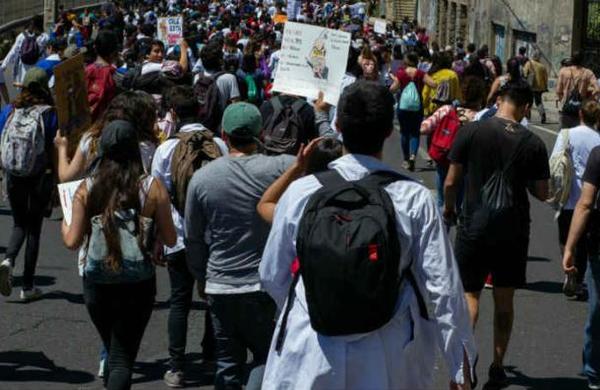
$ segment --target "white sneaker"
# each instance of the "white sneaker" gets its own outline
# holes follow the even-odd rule
[[[0,294],[6,296],[10,296],[12,291],[12,267],[9,259],[5,259],[0,265]]]
[[[97,376],[100,378],[104,378],[106,367],[106,363],[107,363],[106,359],[101,359],[99,364],[99,368]]]
[[[42,290],[36,287],[31,288],[33,289],[25,290],[21,290],[20,296],[20,300],[24,302],[27,302],[32,301],[38,299],[42,296]]]

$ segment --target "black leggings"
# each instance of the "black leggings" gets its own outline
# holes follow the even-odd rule
[[[8,197],[12,212],[13,220],[13,228],[5,257],[10,260],[14,268],[16,258],[23,244],[27,238],[25,254],[23,281],[23,289],[27,290],[33,288],[35,270],[38,258],[43,217],[48,210],[53,188],[53,179],[51,174],[45,174],[34,177],[20,177],[6,174]]]
[[[131,388],[132,370],[145,329],[151,316],[156,290],[156,282],[154,278],[143,282],[127,284],[95,284],[84,278],[84,298],[87,309],[92,320],[100,335],[108,354],[108,365],[104,380],[107,390],[122,390]]]

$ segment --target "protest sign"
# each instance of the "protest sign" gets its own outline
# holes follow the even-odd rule
[[[337,30],[328,29],[310,25],[289,22],[285,24],[278,67],[273,87],[273,91],[306,97],[312,99],[316,99],[320,90],[324,93],[325,101],[336,106],[341,92],[340,88],[345,71],[351,37],[349,33]]]
[[[55,84],[55,101],[58,118],[58,125],[62,134],[74,139],[91,125],[91,119],[90,110],[87,97],[87,91],[85,78],[83,54],[80,54],[62,62],[54,68]]]
[[[176,45],[183,37],[183,17],[179,16],[175,16],[173,17],[164,17],[158,18],[157,27],[157,35],[158,39],[162,41],[165,45],[170,46]]]
[[[76,192],[83,180],[77,180],[79,181],[74,181],[58,184],[58,189],[59,197],[64,219],[67,225],[70,225],[72,220],[72,209],[73,199]]]
[[[380,34],[385,35],[387,32],[387,24],[386,20],[382,19],[375,19],[374,24],[374,31],[376,34]]]

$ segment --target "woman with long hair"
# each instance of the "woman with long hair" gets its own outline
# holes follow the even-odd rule
[[[25,255],[22,289],[20,295],[21,301],[29,301],[40,297],[42,293],[40,289],[35,287],[34,278],[39,251],[41,230],[44,216],[49,213],[51,197],[54,185],[52,140],[57,130],[57,117],[53,107],[54,103],[48,88],[48,78],[46,72],[40,68],[34,67],[27,71],[23,80],[23,88],[13,104],[6,106],[0,115],[0,131],[2,131],[3,169],[5,173],[6,186],[13,219],[13,228],[5,255],[5,259],[0,265],[0,293],[8,297],[12,291],[12,270],[21,247],[27,241]]]
[[[84,247],[86,255],[83,270],[83,288],[86,307],[108,353],[108,369],[104,376],[107,390],[130,389],[132,369],[144,331],[151,315],[156,289],[154,262],[159,260],[152,255],[155,245],[173,246],[176,242],[176,233],[171,216],[169,195],[161,182],[144,173],[137,132],[130,122],[117,120],[109,123],[103,130],[99,141],[98,164],[92,175],[81,184],[74,197],[71,226],[63,220],[62,235],[66,247],[73,250]]]
[[[487,99],[487,104],[491,105],[495,104],[496,98],[499,91],[503,86],[509,83],[515,83],[523,79],[522,71],[522,67],[517,58],[510,58],[507,63],[507,73],[503,75],[501,73],[501,67],[500,70],[499,75],[493,82],[489,93]]]
[[[91,128],[81,138],[73,158],[69,161],[68,152],[68,140],[58,131],[55,142],[58,152],[58,175],[60,183],[83,177],[97,153],[99,140],[103,129],[107,123],[119,119],[128,121],[135,124],[135,128],[140,142],[139,146],[142,157],[143,168],[146,173],[150,171],[151,161],[155,150],[159,143],[158,134],[155,126],[157,119],[157,107],[151,95],[140,91],[128,91],[120,94],[111,101],[107,109],[101,118],[93,124]]]

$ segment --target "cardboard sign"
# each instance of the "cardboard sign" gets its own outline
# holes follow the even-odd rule
[[[74,181],[58,184],[58,189],[59,197],[64,219],[66,224],[70,225],[72,221],[72,209],[73,201],[75,194],[83,180]]]
[[[374,24],[374,32],[377,34],[385,35],[387,32],[387,24],[386,20],[382,19],[375,19]]]
[[[68,136],[70,140],[88,129],[91,124],[91,119],[90,110],[87,98],[87,91],[85,79],[83,53],[62,62],[54,68],[55,82],[55,99],[59,128],[64,136]]]
[[[310,25],[288,22],[285,25],[276,77],[274,82],[273,91],[315,99],[318,97],[318,93],[322,90],[326,102],[336,106],[341,92],[340,88],[345,72],[351,38],[350,33]]]
[[[172,46],[178,44],[183,37],[183,16],[176,16],[174,17],[164,17],[158,18],[157,27],[157,33],[158,39],[162,41],[166,46]]]

